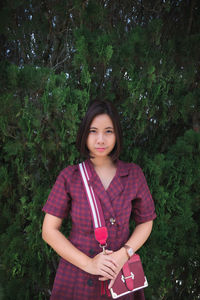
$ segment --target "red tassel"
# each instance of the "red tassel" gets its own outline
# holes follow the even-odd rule
[[[104,282],[102,280],[101,285],[101,296],[105,295],[106,291],[105,290]]]
[[[105,282],[101,282],[101,296],[106,295],[109,297],[111,297],[111,294],[109,289],[108,288],[108,283],[106,280]]]
[[[108,282],[106,282],[106,293],[108,297],[111,297],[111,294],[109,289],[108,288]]]

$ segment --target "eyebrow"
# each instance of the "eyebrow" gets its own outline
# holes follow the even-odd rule
[[[106,129],[114,129],[114,127],[109,127],[111,126],[104,128]],[[89,128],[92,129],[99,129],[93,126]]]

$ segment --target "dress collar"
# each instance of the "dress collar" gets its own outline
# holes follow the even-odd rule
[[[116,172],[116,176],[123,177],[123,176],[127,176],[129,174],[129,170],[130,168],[129,164],[122,161],[118,159],[116,162],[117,169]],[[92,178],[95,178],[93,177],[98,176],[94,168],[93,164],[90,159],[87,159],[86,161],[90,167],[91,172],[92,174]]]

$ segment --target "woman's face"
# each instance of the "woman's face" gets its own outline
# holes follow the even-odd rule
[[[105,157],[109,155],[109,154],[113,149],[115,145],[116,141],[116,135],[115,135],[113,123],[110,117],[106,114],[100,114],[102,115],[97,115],[91,122],[88,136],[87,141],[87,146],[92,157]]]

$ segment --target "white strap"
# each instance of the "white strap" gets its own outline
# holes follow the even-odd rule
[[[88,182],[90,178],[88,173],[84,162],[79,164],[80,171],[83,179],[83,182],[85,186],[85,190],[87,194],[93,217],[94,227],[97,228],[102,227],[102,223],[101,220],[97,203],[93,189],[91,186],[89,186]]]

